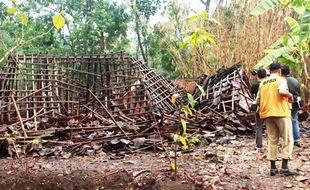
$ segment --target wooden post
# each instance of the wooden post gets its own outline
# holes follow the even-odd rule
[[[25,78],[25,91],[26,89],[25,94],[25,96],[28,96],[29,92],[29,85],[30,87],[28,80],[28,76],[29,76],[27,72],[28,65],[26,61],[26,57],[27,56],[23,55],[23,61],[25,65],[25,67],[23,71],[25,75],[24,80]],[[26,104],[26,108],[27,108],[26,110],[27,118],[31,117],[30,116],[29,110],[28,108],[30,107],[28,102],[30,102],[28,98],[28,100]]]
[[[11,98],[12,100],[16,111],[21,125],[21,127],[24,133],[24,136],[27,137],[27,133],[26,133],[22,119],[18,108],[13,95],[11,95]]]

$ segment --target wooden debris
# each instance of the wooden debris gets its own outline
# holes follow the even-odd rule
[[[118,124],[112,115],[108,110],[102,103],[98,98],[97,96],[96,96],[89,90],[90,93],[96,100],[107,113],[112,120],[114,124],[118,127],[123,134],[128,138],[127,134],[126,133],[122,128],[119,124],[118,126]]]
[[[206,127],[211,126],[212,129],[214,125],[222,126],[226,129],[233,132],[239,131],[240,132],[253,131],[253,126],[254,116],[250,112],[250,106],[253,100],[253,98],[249,90],[250,86],[249,80],[240,65],[238,64],[226,69],[223,68],[217,71],[217,74],[210,77],[205,76],[204,80],[201,80],[199,85],[201,85],[205,91],[206,96],[202,97],[200,91],[197,87],[194,94],[194,99],[198,102],[196,108],[198,111],[198,115],[204,115],[198,123],[208,123]],[[248,119],[242,119],[246,117]]]

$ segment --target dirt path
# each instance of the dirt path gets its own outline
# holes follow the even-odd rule
[[[269,162],[265,159],[265,155],[254,150],[254,141],[253,137],[238,138],[240,141],[233,141],[228,145],[220,145],[212,144],[207,146],[203,143],[192,152],[181,155],[178,159],[178,179],[173,181],[169,170],[170,165],[162,152],[147,152],[131,155],[125,155],[123,159],[112,160],[116,156],[109,154],[103,154],[97,157],[75,157],[70,159],[48,158],[23,158],[19,160],[11,159],[0,159],[0,190],[11,189],[95,189],[266,189],[270,190],[289,189],[310,189],[310,144],[309,135],[304,135],[304,148],[295,148],[294,153],[294,158],[290,163],[292,167],[298,171],[300,175],[293,177],[275,176],[273,177],[269,176]]]

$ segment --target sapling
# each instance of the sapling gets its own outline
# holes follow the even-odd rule
[[[192,113],[195,111],[195,107],[196,101],[192,95],[188,93],[187,94],[187,104],[182,104],[177,106],[180,110],[180,114],[183,113],[185,117],[185,119],[180,116],[180,122],[182,129],[182,134],[179,127],[178,128],[176,132],[177,133],[172,134],[173,141],[174,141],[173,145],[174,157],[173,161],[171,163],[171,169],[173,173],[174,171],[174,179],[176,179],[177,173],[177,153],[179,146],[180,142],[182,146],[182,150],[186,150],[188,149],[188,145],[193,146],[194,144],[199,142],[199,140],[196,136],[188,135],[187,132],[187,125],[186,120],[190,115],[191,117],[195,114]],[[172,102],[176,105],[176,101],[180,96],[180,94],[173,94],[172,98]],[[204,95],[205,97],[205,93],[203,89],[200,85],[196,84],[199,89],[201,92],[200,99],[199,97],[200,101]]]

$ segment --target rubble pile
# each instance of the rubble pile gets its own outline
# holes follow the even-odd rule
[[[203,89],[206,96],[202,96],[201,90],[197,87],[194,94],[194,98],[198,103],[196,108],[203,116],[198,123],[211,130],[217,130],[222,129],[229,133],[233,133],[239,131],[244,132],[253,130],[253,114],[249,114],[250,110],[250,106],[253,101],[253,97],[249,90],[250,86],[249,80],[240,65],[238,64],[226,69],[224,67],[216,72],[218,73],[210,77],[206,76],[198,83]]]

